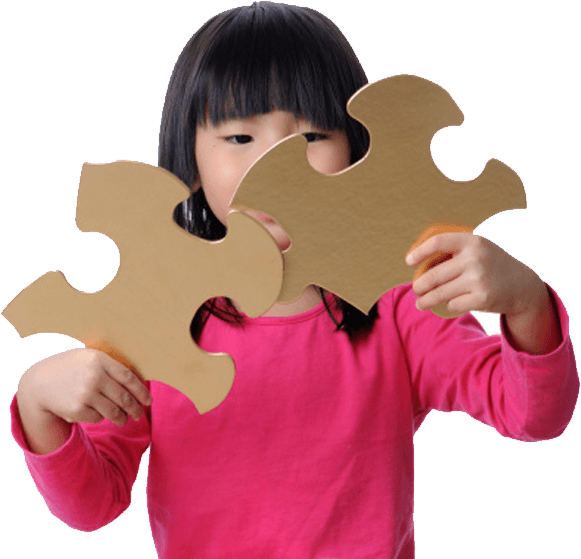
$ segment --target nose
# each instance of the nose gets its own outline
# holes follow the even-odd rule
[[[273,117],[273,125],[272,129],[274,133],[273,136],[272,145],[288,137],[299,133],[300,127],[299,119],[295,117],[293,113],[286,111],[276,111]]]

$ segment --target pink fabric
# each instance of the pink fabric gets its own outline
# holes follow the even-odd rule
[[[153,403],[138,423],[131,420],[122,429],[109,422],[75,425],[68,441],[54,453],[39,457],[26,448],[15,401],[12,405],[13,435],[24,451],[28,467],[51,512],[72,527],[88,532],[111,522],[127,508],[142,453],[151,445],[148,485],[148,508],[155,543],[160,559],[204,558],[223,559],[303,559],[414,558],[413,520],[414,434],[431,409],[446,411],[461,410],[498,430],[504,436],[530,442],[560,436],[573,416],[579,385],[565,308],[551,289],[558,310],[564,341],[553,353],[534,357],[511,348],[504,335],[488,337],[472,315],[446,321],[415,308],[415,297],[409,284],[390,291],[379,302],[380,316],[371,334],[351,343],[343,333],[337,333],[322,304],[296,317],[247,319],[244,329],[210,318],[199,344],[206,350],[230,352],[236,362],[237,374],[232,391],[222,405],[201,417],[185,396],[161,382],[150,381]]]

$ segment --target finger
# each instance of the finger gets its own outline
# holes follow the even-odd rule
[[[100,422],[103,420],[104,416],[97,411],[92,407],[86,404],[81,411],[73,417],[64,417],[62,418],[71,423],[80,423],[78,422],[95,424]]]
[[[470,293],[469,287],[465,280],[461,276],[453,280],[437,286],[418,298],[416,302],[416,307],[422,311],[426,310],[443,303],[447,303],[455,298],[465,294]],[[448,306],[448,310],[453,311]]]
[[[105,370],[112,379],[127,389],[133,397],[143,405],[151,405],[151,396],[145,385],[135,373],[114,359],[105,354],[104,355],[104,362]]]
[[[459,277],[462,273],[464,268],[461,261],[457,258],[450,258],[438,264],[416,279],[413,283],[412,287],[414,292],[417,296],[421,296],[432,290],[438,286],[449,282]]]
[[[123,386],[111,378],[109,380],[104,383],[100,393],[112,402],[126,414],[130,416],[136,421],[143,415],[143,408],[140,402]]]
[[[473,234],[469,233],[451,232],[453,233],[443,233],[435,235],[431,237],[423,243],[408,253],[406,257],[406,263],[411,266],[416,265],[426,259],[438,252],[449,253],[455,253],[462,249]]]
[[[465,293],[454,298],[447,302],[447,307],[451,314],[452,313],[459,315],[464,314],[471,311],[478,310],[477,300],[473,293]]]
[[[90,405],[95,411],[105,418],[109,419],[113,423],[122,428],[127,423],[128,417],[126,412],[113,401],[111,399],[100,393],[95,393]]]
[[[473,233],[474,227],[466,224],[461,225],[457,223],[441,223],[435,222],[426,227],[408,250],[408,254],[414,251],[418,247],[424,243],[433,236],[446,233]]]

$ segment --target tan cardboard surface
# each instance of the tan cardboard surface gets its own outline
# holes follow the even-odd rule
[[[188,187],[167,171],[141,163],[120,162],[104,165],[84,164],[78,198],[77,223],[81,230],[103,232],[118,244],[122,262],[114,280],[99,293],[89,294],[72,289],[60,272],[48,272],[19,294],[2,313],[23,336],[41,332],[63,333],[108,353],[147,379],[164,382],[183,392],[203,414],[223,402],[234,380],[234,365],[229,355],[210,355],[198,349],[188,330],[196,310],[210,297],[227,296],[238,302],[243,312],[252,317],[265,313],[275,301],[291,302],[311,283],[333,292],[365,312],[389,289],[412,280],[413,271],[403,260],[413,245],[445,227],[470,231],[487,218],[503,210],[526,207],[524,188],[516,173],[500,162],[491,159],[478,179],[462,182],[448,180],[436,167],[429,152],[432,136],[443,127],[462,124],[462,114],[446,91],[431,82],[414,76],[395,76],[362,88],[350,101],[347,110],[370,130],[371,149],[364,159],[339,174],[324,175],[314,170],[307,161],[303,136],[283,140],[263,156],[246,174],[232,204],[267,212],[287,231],[293,243],[284,256],[284,280],[282,257],[275,242],[262,225],[236,210],[228,215],[228,235],[221,242],[209,242],[190,235],[175,224],[172,217],[175,206],[189,195]],[[447,256],[439,254],[419,266],[414,278]],[[442,304],[432,311],[444,317],[452,316]]]
[[[211,410],[224,400],[234,382],[235,367],[230,355],[209,355],[197,347],[191,337],[189,329],[192,317],[205,300],[217,296],[227,296],[236,301],[247,315],[255,317],[269,309],[277,298],[282,280],[282,258],[278,247],[266,229],[244,214],[233,212],[228,216],[228,235],[220,242],[208,242],[187,233],[173,221],[173,209],[189,195],[189,189],[172,174],[162,169],[135,162],[117,162],[112,164],[83,166],[78,196],[77,223],[81,230],[103,232],[116,243],[120,252],[120,268],[112,282],[99,292],[89,294],[72,289],[61,272],[49,272],[25,289],[2,312],[22,337],[41,332],[51,332],[69,335],[92,347],[98,347],[128,365],[128,359],[144,379],[161,381],[181,391],[193,402],[200,413]]]
[[[285,274],[279,302],[289,302],[297,298],[308,284],[318,285],[336,294],[366,313],[382,294],[396,286],[411,281],[414,270],[405,264],[404,258],[414,241],[431,225],[436,223],[462,226],[472,230],[486,219],[504,210],[526,207],[525,193],[520,179],[509,167],[494,159],[489,161],[481,175],[472,181],[453,181],[444,176],[431,159],[430,144],[434,134],[443,127],[462,124],[463,115],[447,92],[436,84],[418,77],[403,75],[385,79],[362,88],[350,99],[348,112],[367,127],[371,137],[370,151],[363,160],[336,175],[323,175],[312,168],[306,157],[306,141],[301,135],[284,140],[267,152],[247,173],[233,199],[233,206],[256,209],[271,215],[290,236],[292,244],[285,254]]]

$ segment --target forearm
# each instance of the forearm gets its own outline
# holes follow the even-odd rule
[[[129,489],[134,478],[132,472],[128,472],[122,456],[111,446],[106,457],[80,427],[74,437],[74,425],[39,408],[27,400],[28,394],[19,390],[12,405],[13,432],[17,442],[25,450],[30,450],[25,455],[27,466],[36,485],[52,514],[73,528],[85,531],[95,530],[109,523],[127,508],[130,498]],[[116,463],[111,463],[107,458],[114,459]]]
[[[559,320],[555,306],[544,283],[542,284],[532,298],[532,303],[528,309],[516,315],[505,315],[507,330],[509,341],[515,349],[534,355],[546,354],[556,349],[562,341],[562,335]]]
[[[129,506],[132,486],[136,478],[140,459],[150,441],[149,418],[142,412],[140,420],[126,421],[122,427],[103,417],[80,397],[75,398],[83,389],[83,383],[75,383],[75,375],[82,378],[90,376],[91,368],[78,365],[78,360],[87,354],[83,351],[54,355],[51,362],[31,367],[21,378],[16,396],[11,404],[12,430],[17,443],[25,452],[25,460],[36,485],[52,513],[73,528],[85,531],[95,530],[112,521]],[[78,411],[82,405],[88,412],[84,414]]]
[[[393,299],[394,316],[414,391],[414,409],[420,410],[461,411],[494,428],[504,436],[523,441],[536,441],[552,439],[560,435],[570,422],[578,396],[579,382],[569,331],[568,315],[558,295],[550,290],[549,301],[555,304],[559,322],[556,328],[557,336],[547,333],[548,326],[543,320],[529,321],[528,335],[534,340],[539,338],[554,339],[541,348],[534,342],[529,350],[550,351],[548,355],[532,355],[524,351],[514,351],[523,345],[522,331],[513,319],[508,319],[519,341],[513,340],[503,312],[502,330],[505,337],[488,336],[470,312],[453,321],[441,320],[429,313],[418,313],[414,308],[417,299],[408,285],[395,291]],[[541,334],[531,335],[530,323],[534,325],[542,324]],[[558,344],[562,329],[563,342],[551,352],[551,348]],[[385,308],[384,315],[389,316],[389,308]]]

